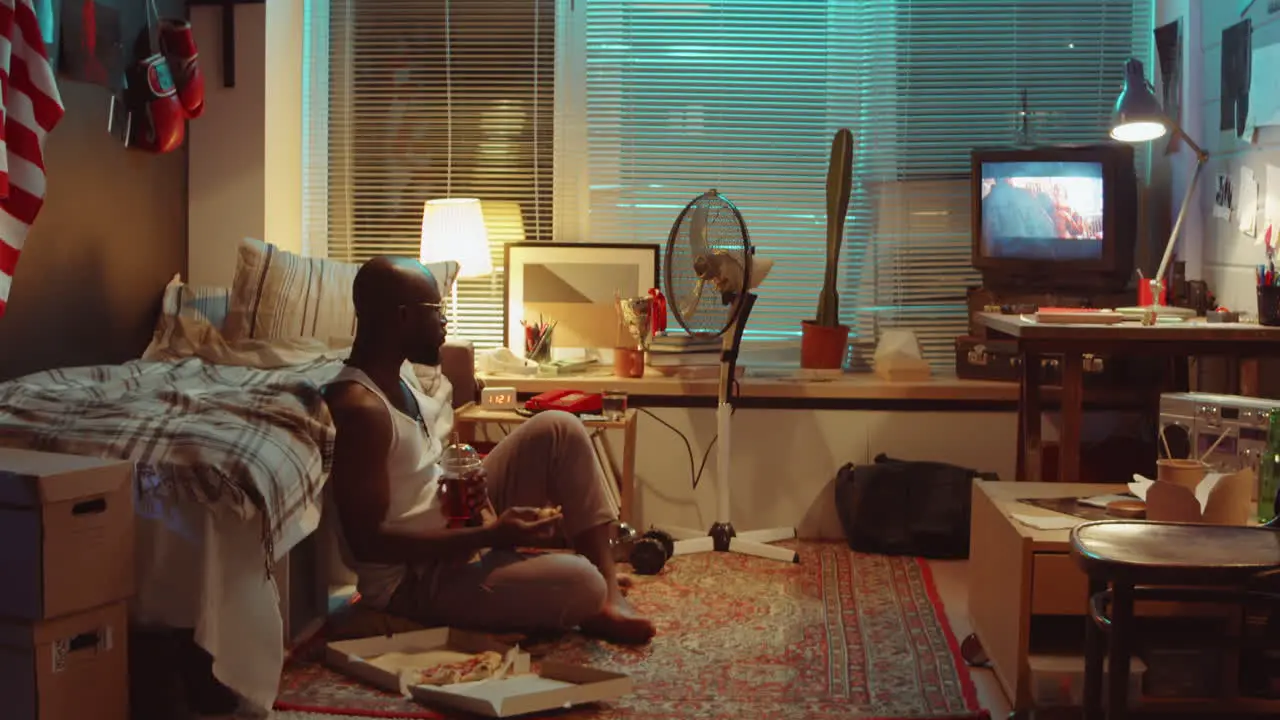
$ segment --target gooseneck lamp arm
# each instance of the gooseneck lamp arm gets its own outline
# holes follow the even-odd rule
[[[1179,124],[1169,119],[1168,124],[1177,136],[1181,138],[1196,154],[1196,164],[1157,271],[1151,280],[1152,302],[1158,304],[1161,293],[1164,288],[1164,280],[1183,223],[1193,198],[1202,170],[1208,159],[1209,154],[1192,139]]]

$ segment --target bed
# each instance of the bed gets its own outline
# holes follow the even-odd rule
[[[256,708],[269,708],[274,701],[285,651],[286,621],[307,613],[290,613],[289,604],[323,611],[323,558],[312,550],[301,573],[289,558],[319,526],[335,431],[320,389],[340,368],[355,328],[349,293],[356,266],[294,256],[248,239],[239,248],[235,280],[230,288],[193,288],[176,279],[168,285],[153,340],[139,360],[120,365],[50,370],[0,384],[0,445],[64,453],[133,459],[137,518],[137,593],[130,612],[134,626],[192,629],[195,642],[213,657],[213,676]],[[423,390],[450,405],[473,396],[469,347],[454,345],[441,368],[413,367]],[[457,267],[449,264],[432,269],[447,288]],[[296,576],[313,578],[305,590],[288,581]],[[455,398],[451,374],[466,390]],[[281,594],[299,596],[282,603]]]

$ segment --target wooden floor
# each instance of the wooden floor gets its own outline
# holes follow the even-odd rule
[[[944,605],[946,617],[958,641],[963,640],[971,631],[968,616],[968,561],[934,561],[929,562],[937,589]],[[994,673],[989,669],[970,668],[970,672],[982,707],[990,711],[993,720],[1003,720],[1010,711],[1010,705]]]

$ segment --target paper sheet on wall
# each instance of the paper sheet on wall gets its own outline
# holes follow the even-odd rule
[[[1280,73],[1272,71],[1263,71],[1251,74],[1249,93],[1249,106],[1244,135],[1246,139],[1251,139],[1255,128],[1265,126],[1280,125]],[[1280,67],[1280,42],[1254,49],[1252,56],[1252,67],[1262,69]]]
[[[1264,191],[1265,195],[1263,222],[1263,233],[1280,231],[1280,167],[1268,163],[1266,170]]]
[[[1257,233],[1258,188],[1255,175],[1252,169],[1248,167],[1241,167],[1241,183],[1238,189],[1239,204],[1238,208],[1239,224],[1239,230],[1247,236],[1255,237]]]
[[[1213,217],[1224,220],[1229,220],[1232,203],[1232,194],[1233,190],[1229,174],[1223,173],[1219,173],[1216,177],[1216,188],[1214,202],[1212,212]]]

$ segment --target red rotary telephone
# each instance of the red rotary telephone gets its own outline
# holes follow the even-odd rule
[[[559,390],[546,392],[529,399],[525,405],[526,409],[535,412],[540,412],[550,410],[558,410],[578,415],[585,414],[599,414],[602,409],[602,396],[598,393],[586,393],[576,390]]]

